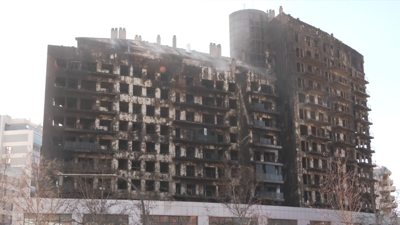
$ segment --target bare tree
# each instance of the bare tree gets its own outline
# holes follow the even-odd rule
[[[212,218],[209,223],[214,225],[231,224],[238,224],[242,225],[253,224],[259,223],[263,224],[267,224],[268,215],[260,210],[261,198],[256,197],[256,189],[258,185],[258,182],[256,182],[254,169],[250,167],[235,165],[231,165],[225,164],[224,171],[226,171],[225,177],[221,179],[219,187],[219,193],[218,202],[220,203],[229,211],[233,218]],[[214,216],[212,209],[207,208],[208,216]]]
[[[348,164],[346,159],[341,157],[333,157],[331,160],[331,165],[328,169],[326,175],[323,180],[321,186],[321,191],[326,197],[327,208],[332,210],[337,220],[347,225],[352,225],[356,223],[363,206],[363,192],[360,190],[358,182],[358,176],[354,167]],[[332,215],[326,211],[324,217],[329,217]]]
[[[52,223],[49,221],[50,215],[56,215],[61,210],[66,210],[69,206],[64,199],[59,198],[59,189],[56,181],[58,172],[63,166],[55,160],[51,160],[41,157],[40,160],[28,160],[27,166],[23,169],[22,173],[13,185],[16,189],[15,195],[13,197],[14,210],[21,214],[28,215],[32,219],[33,219],[39,224],[45,224]]]

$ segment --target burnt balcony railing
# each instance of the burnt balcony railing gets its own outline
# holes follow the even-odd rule
[[[96,133],[115,133],[115,132],[112,128],[112,126],[103,126],[95,127],[93,123],[92,125],[86,124],[79,124],[75,126],[73,125],[69,125],[65,126],[65,131],[76,132]]]
[[[354,102],[354,108],[359,109],[368,110],[366,111],[371,111],[371,104],[367,103],[360,103]]]
[[[352,88],[352,90],[353,94],[354,94],[364,97],[370,97],[370,92],[369,90],[365,90],[360,88],[356,89],[358,88]]]
[[[313,79],[321,81],[327,80],[325,79],[327,78],[322,75],[315,72],[309,71],[304,71],[306,72],[302,73],[303,76]]]
[[[366,131],[358,132],[356,130],[355,135],[358,136],[365,138],[373,139],[374,137],[374,133],[370,131]]]
[[[283,176],[281,175],[274,174],[270,174],[258,172],[256,174],[256,179],[262,181],[274,181],[283,182]]]
[[[356,121],[358,122],[367,124],[372,125],[373,123],[373,121],[371,117],[364,116],[360,115],[356,115],[355,118]]]
[[[276,110],[271,107],[267,107],[267,105],[263,103],[253,103],[252,106],[253,110],[263,112],[275,114],[279,114]]]
[[[277,143],[274,143],[274,141],[270,139],[266,138],[262,138],[254,137],[253,140],[253,144],[261,147],[265,147],[277,149],[281,149],[280,143],[278,140]]]
[[[351,97],[347,97],[349,94],[346,96],[347,95],[341,95],[337,93],[333,92],[332,91],[330,98],[331,96],[331,99],[347,103],[351,103],[353,101],[349,98]]]
[[[361,82],[365,82],[363,83],[367,84],[369,83],[369,81],[368,77],[363,74],[359,73],[355,73],[351,75],[351,79]]]
[[[256,193],[257,197],[264,198],[274,199],[277,200],[282,200],[283,202],[284,198],[283,193],[279,193],[275,192],[266,191],[258,190],[260,191],[256,191]]]
[[[253,126],[257,128],[263,128],[261,129],[271,130],[280,131],[280,129],[272,126],[267,126],[266,122],[265,121],[255,120],[253,122]]]
[[[85,152],[94,152],[112,150],[107,147],[109,146],[101,145],[98,143],[83,142],[79,142],[65,141],[64,148],[64,149],[69,150],[73,150]]]
[[[205,135],[197,134],[185,134],[183,138],[177,137],[174,138],[174,141],[181,142],[195,142],[199,144],[205,143],[204,144],[223,145],[230,145],[228,142],[227,144],[225,140],[222,136],[222,138],[218,138],[218,136]]]

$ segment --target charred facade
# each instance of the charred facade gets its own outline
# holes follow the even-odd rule
[[[280,110],[282,135],[282,151],[285,181],[284,190],[286,205],[297,206],[323,205],[326,197],[320,191],[320,185],[323,180],[325,172],[330,166],[332,157],[343,157],[346,161],[348,171],[357,171],[359,178],[358,183],[360,190],[365,193],[365,205],[364,210],[368,211],[374,201],[373,178],[373,164],[371,158],[374,151],[370,144],[373,136],[369,129],[373,121],[367,116],[371,108],[367,100],[369,93],[366,89],[368,81],[363,68],[364,61],[363,56],[331,35],[307,24],[284,13],[281,7],[278,14],[275,18],[275,11],[271,10],[265,13],[257,10],[243,10],[232,13],[230,17],[231,57],[240,58],[253,65],[259,64],[253,55],[261,53],[266,56],[270,55],[272,68],[267,67],[275,72],[277,80],[275,85],[279,97],[278,106]],[[243,39],[241,44],[236,43],[236,34],[242,34]]]
[[[113,28],[111,38],[76,38],[78,47],[48,46],[48,53],[44,123],[43,154],[52,158],[64,159],[69,169],[93,172],[115,173],[128,178],[150,199],[171,199],[187,201],[218,201],[220,182],[231,175],[230,168],[239,165],[254,167],[254,179],[258,185],[255,197],[262,199],[265,204],[279,204],[285,200],[281,191],[283,185],[279,115],[274,74],[262,68],[258,68],[220,55],[220,45],[210,44],[210,54],[176,48],[176,36],[172,47],[148,43],[141,40],[127,40],[125,30],[118,36]],[[131,188],[129,184],[119,181],[110,181],[110,189],[118,193],[118,198],[126,198]],[[96,179],[89,180],[96,188],[102,181]]]

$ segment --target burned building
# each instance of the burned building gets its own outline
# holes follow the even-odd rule
[[[282,154],[283,158],[285,183],[284,190],[286,205],[295,206],[306,206],[324,203],[324,197],[320,191],[320,185],[326,171],[331,163],[330,159],[335,156],[343,157],[347,164],[346,169],[350,171],[356,170],[359,176],[358,184],[365,194],[365,200],[369,203],[373,203],[373,182],[373,164],[371,158],[374,151],[370,144],[373,136],[369,129],[373,122],[368,116],[371,107],[368,103],[369,92],[365,89],[368,81],[363,68],[364,60],[362,55],[333,36],[321,30],[283,13],[282,6],[277,17],[273,9],[266,12],[255,10],[243,10],[232,13],[230,19],[231,57],[240,58],[253,65],[259,65],[258,57],[268,56],[274,61],[270,62],[277,79],[275,86],[279,96],[278,107],[281,117]],[[364,208],[369,208],[368,203]]]
[[[88,172],[116,173],[129,179],[150,199],[173,199],[185,201],[216,201],[219,195],[219,184],[223,178],[231,175],[229,168],[239,165],[251,166],[255,171],[254,178],[259,184],[255,195],[267,204],[280,204],[284,200],[281,191],[283,183],[281,157],[280,126],[278,118],[277,99],[274,74],[267,71],[233,59],[221,56],[221,45],[210,44],[210,54],[176,48],[176,39],[174,35],[172,47],[161,45],[159,36],[156,43],[145,42],[138,36],[133,40],[128,40],[124,29],[112,29],[110,38],[76,38],[78,47],[48,46],[44,123],[43,154],[52,158],[62,159],[75,169]],[[110,188],[117,191],[122,199],[132,188],[127,182],[112,180]],[[93,186],[100,185],[100,180],[92,179]]]

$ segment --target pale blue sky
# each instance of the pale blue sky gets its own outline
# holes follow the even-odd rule
[[[367,86],[372,96],[369,100],[373,110],[370,114],[374,123],[372,127],[375,137],[372,143],[376,149],[374,160],[386,166],[392,171],[395,182],[400,188],[400,152],[398,145],[391,145],[396,138],[396,129],[400,127],[400,118],[396,117],[400,109],[395,99],[400,96],[395,90],[400,91],[400,78],[397,70],[400,48],[397,42],[400,38],[398,9],[400,9],[400,1],[267,1],[255,0],[213,1],[209,0],[199,1],[124,1],[120,0],[108,1],[103,0],[93,1],[84,0],[54,1],[27,1],[17,0],[13,1],[1,0],[0,5],[0,22],[2,31],[0,37],[1,49],[0,114],[8,114],[14,117],[32,118],[33,122],[42,123],[47,44],[76,46],[75,37],[110,37],[110,27],[123,27],[127,29],[127,38],[133,38],[137,34],[147,41],[155,43],[157,35],[161,35],[161,44],[172,45],[172,35],[177,35],[177,47],[185,48],[189,42],[193,50],[208,52],[209,42],[222,44],[222,54],[229,57],[229,14],[245,7],[263,10],[274,9],[277,15],[279,6],[283,6],[284,12],[333,35],[365,56],[365,71],[371,83]]]

